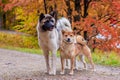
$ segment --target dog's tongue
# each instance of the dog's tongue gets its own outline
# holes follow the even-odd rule
[[[53,29],[53,27],[51,27],[50,30],[51,32]]]

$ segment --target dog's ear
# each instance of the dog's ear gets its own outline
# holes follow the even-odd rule
[[[76,31],[73,31],[73,34],[76,35],[77,35]]]
[[[51,13],[50,11],[50,15],[55,18],[56,18],[57,14],[57,12],[56,11],[52,11]]]
[[[62,34],[66,33],[64,32],[66,31],[62,30]]]
[[[41,21],[45,16],[42,12],[39,17],[39,21],[41,22]]]

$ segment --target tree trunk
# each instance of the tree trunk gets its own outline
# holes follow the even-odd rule
[[[44,0],[44,4],[45,14],[47,14],[47,9],[46,0]]]
[[[84,0],[84,13],[83,18],[86,18],[88,15],[88,11],[89,3],[93,0]]]
[[[6,13],[4,11],[3,16],[2,18],[3,20],[2,24],[3,22],[3,28],[6,28]]]
[[[70,23],[72,23],[72,10],[70,4],[70,0],[65,0],[67,7],[68,7],[66,13],[67,11],[68,20],[69,18]]]
[[[79,21],[80,21],[81,8],[81,5],[80,4],[81,0],[75,0],[74,4],[75,6],[75,10],[76,10],[78,14],[74,16],[74,22]]]
[[[2,12],[0,10],[0,30],[2,27]]]
[[[84,0],[84,11],[83,18],[86,18],[88,15],[88,11],[89,3],[93,0]],[[88,35],[87,36],[88,32],[86,31],[84,31],[84,36],[85,40],[89,40],[87,39]]]
[[[96,40],[94,38],[93,42],[93,46],[94,45],[96,44]],[[95,52],[95,46],[93,47],[92,52]]]
[[[84,31],[84,39],[87,40],[88,40],[88,38],[87,31]]]
[[[2,27],[2,19],[0,15],[0,30]]]

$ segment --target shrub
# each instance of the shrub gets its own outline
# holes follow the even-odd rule
[[[39,48],[38,45],[37,37],[32,36],[28,36],[17,34],[9,34],[2,32],[0,34],[1,38],[0,36],[0,43],[1,45],[0,46],[11,46],[15,47],[28,48]]]

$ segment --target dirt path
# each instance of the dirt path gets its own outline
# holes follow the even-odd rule
[[[120,68],[108,67],[104,66],[96,65],[96,72],[92,72],[88,70],[87,71],[83,70],[75,71],[75,74],[72,76],[68,75],[68,69],[65,75],[61,75],[59,74],[60,70],[60,61],[58,57],[57,68],[57,75],[55,76],[50,76],[46,74],[45,74],[44,70],[45,72],[45,64],[44,57],[40,55],[39,55],[24,53],[16,51],[8,50],[4,49],[0,49],[0,80],[120,80]]]

